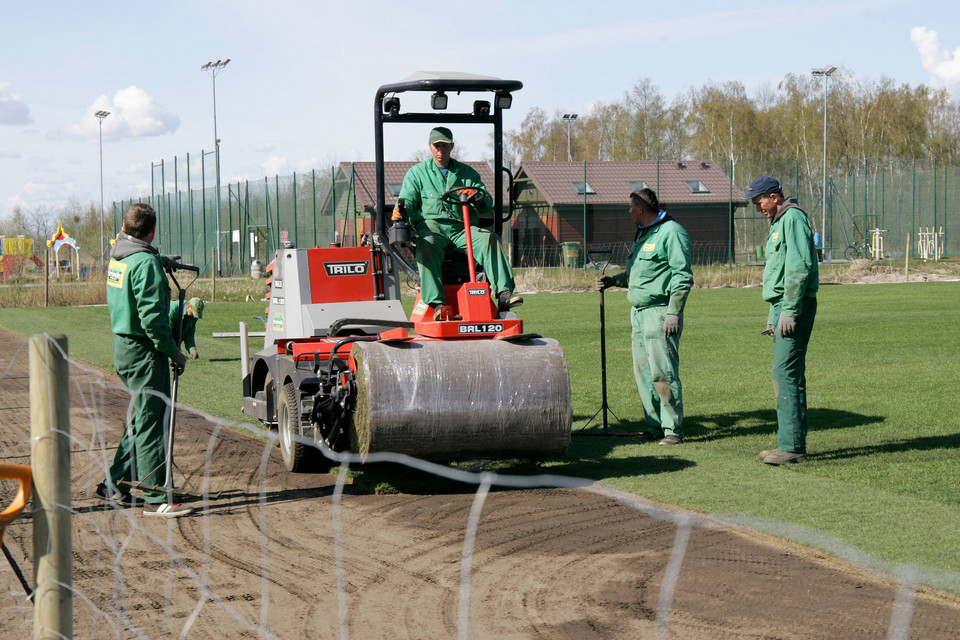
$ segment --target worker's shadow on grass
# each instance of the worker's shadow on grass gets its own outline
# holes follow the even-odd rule
[[[885,442],[866,446],[848,448],[822,452],[816,450],[815,455],[817,460],[838,460],[856,457],[883,454],[940,449],[960,449],[960,433],[938,436],[929,436]]]
[[[724,438],[754,435],[769,435],[777,433],[777,414],[774,408],[708,415],[687,415],[683,424],[686,440],[690,442],[707,442]],[[810,431],[821,431],[829,429],[852,428],[885,422],[886,416],[873,416],[842,410],[819,408],[808,409],[808,419]]]

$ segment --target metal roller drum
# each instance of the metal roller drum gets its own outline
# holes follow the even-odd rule
[[[443,342],[438,341],[393,343],[363,342],[355,344],[351,353],[357,361],[358,397],[351,435],[353,450],[361,454],[391,451],[428,459],[460,459],[472,457],[546,457],[562,455],[570,442],[572,418],[571,395],[567,365],[562,348],[556,340],[537,338],[516,342],[497,340]]]

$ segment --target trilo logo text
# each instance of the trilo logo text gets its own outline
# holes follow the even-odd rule
[[[366,261],[360,261],[358,262],[323,262],[327,275],[331,277],[340,276],[348,276],[367,275],[369,263]]]

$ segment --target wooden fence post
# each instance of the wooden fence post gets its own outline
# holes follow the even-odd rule
[[[34,639],[73,638],[73,617],[70,442],[69,433],[69,367],[66,357],[68,350],[67,337],[62,335],[33,334],[29,340],[31,439],[31,463],[33,472],[34,564]]]

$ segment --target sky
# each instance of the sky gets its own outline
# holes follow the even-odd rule
[[[479,4],[368,0],[216,0],[113,1],[40,0],[4,3],[0,26],[0,219],[8,218],[15,207],[59,209],[71,201],[99,206],[101,148],[105,204],[151,193],[151,163],[196,157],[214,148],[214,79],[200,67],[208,61],[231,60],[215,77],[216,121],[223,183],[327,168],[338,162],[374,159],[373,101],[377,88],[421,71],[458,71],[523,81],[505,118],[505,130],[517,129],[529,110],[538,106],[550,115],[568,112],[587,114],[598,103],[619,101],[636,82],[648,78],[668,100],[709,82],[741,81],[750,95],[775,86],[788,74],[808,74],[812,68],[837,66],[835,81],[877,81],[885,77],[899,84],[945,87],[960,97],[960,3],[945,0],[703,1],[596,0],[590,3],[561,0],[490,0]],[[429,124],[388,127],[386,147],[387,160],[408,160],[425,150]],[[461,159],[489,157],[487,131],[464,126],[454,132]],[[97,110],[110,111],[101,127],[96,117]]]

